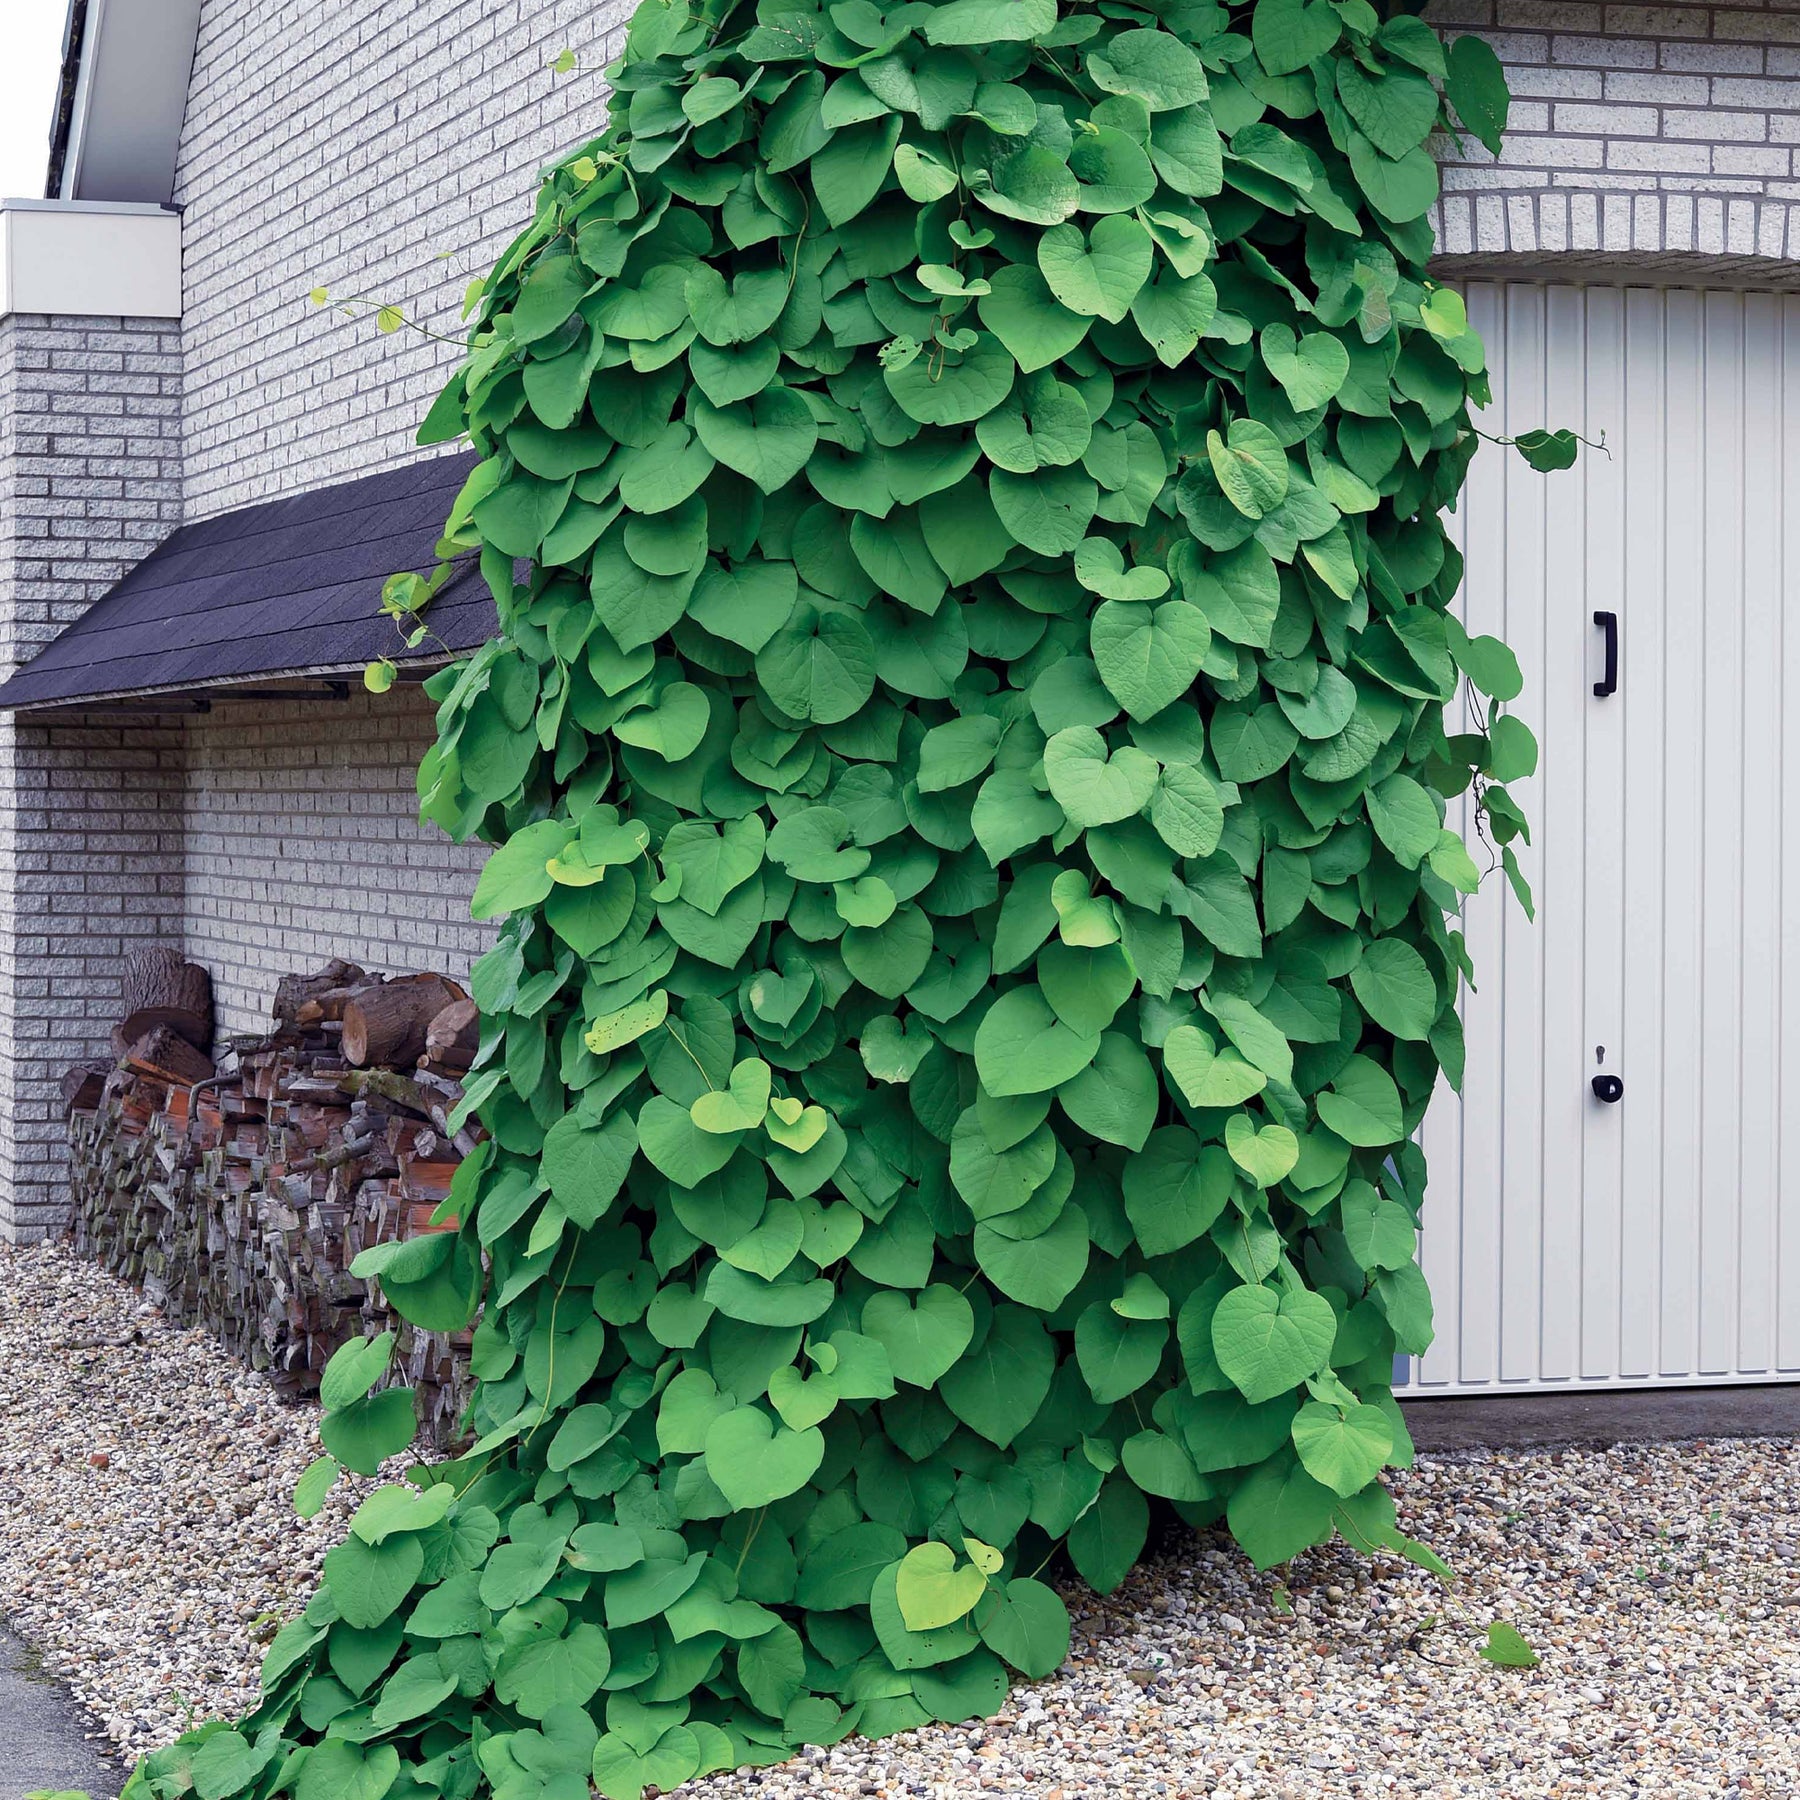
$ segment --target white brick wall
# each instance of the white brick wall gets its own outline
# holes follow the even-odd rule
[[[213,976],[222,1032],[264,1030],[276,978],[342,956],[388,973],[433,968],[461,977],[492,935],[469,919],[468,899],[485,851],[481,845],[458,846],[419,825],[413,772],[432,735],[432,707],[422,693],[397,689],[377,699],[356,691],[345,701],[262,703],[221,701],[185,725],[181,800],[184,946]]]
[[[602,69],[613,57],[630,0],[413,0],[399,7],[354,0],[205,0],[180,154],[176,198],[184,209],[187,399],[186,511],[196,518],[415,458],[414,428],[458,357],[454,347],[315,309],[306,298],[313,286],[403,304],[409,316],[454,338],[467,281],[487,270],[527,219],[541,165],[604,126]],[[545,65],[565,45],[580,53],[582,70],[559,77]]]
[[[1490,40],[1505,65],[1515,98],[1508,138],[1497,159],[1476,144],[1440,146],[1445,179],[1439,247],[1445,256],[1622,254],[1645,262],[1700,253],[1714,259],[1800,257],[1800,0],[1772,0],[1771,4],[1652,6],[1557,4],[1552,0],[1435,0],[1428,15],[1448,32],[1474,31]],[[1798,273],[1753,264],[1738,271],[1748,278],[1788,285]]]
[[[58,1080],[66,1066],[101,1051],[117,1012],[121,958],[131,944],[169,938],[179,927],[177,735],[157,719],[104,720],[52,727],[0,714],[0,1236],[38,1237],[59,1223],[63,1128]],[[75,618],[171,529],[179,515],[179,339],[172,322],[122,319],[59,320],[18,314],[0,320],[0,664],[8,672]]]

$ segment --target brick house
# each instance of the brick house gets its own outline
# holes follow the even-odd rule
[[[392,10],[283,0],[75,0],[46,200],[5,201],[0,223],[0,650],[12,672],[0,715],[0,1232],[23,1239],[55,1230],[61,1209],[59,1072],[103,1044],[128,946],[172,942],[213,970],[224,1029],[249,1029],[280,972],[339,954],[384,967],[463,967],[485,939],[466,911],[478,855],[418,826],[411,772],[433,729],[414,664],[386,697],[365,695],[356,671],[395,639],[374,611],[381,574],[423,564],[456,475],[412,443],[455,348],[308,304],[310,288],[380,299],[453,336],[461,296],[525,217],[540,162],[591,128],[625,8],[613,0],[424,0]],[[1800,947],[1782,940],[1780,906],[1743,904],[1800,877],[1800,757],[1780,704],[1800,643],[1780,616],[1800,573],[1780,526],[1800,470],[1800,3],[1659,6],[1436,0],[1435,19],[1493,42],[1516,96],[1502,156],[1444,143],[1440,274],[1464,284],[1495,368],[1493,430],[1569,424],[1612,448],[1553,480],[1483,452],[1463,515],[1470,615],[1510,637],[1528,670],[1524,708],[1557,780],[1522,784],[1535,819],[1536,929],[1483,892],[1467,922],[1483,985],[1468,1007],[1469,1103],[1444,1102],[1426,1127],[1437,1180],[1423,1250],[1439,1304],[1439,1344],[1411,1375],[1416,1392],[1790,1379],[1800,1368]],[[492,616],[465,593],[442,614],[452,649],[478,641]],[[1617,1105],[1595,1095],[1601,1070],[1625,1082]],[[564,44],[580,53],[572,75],[546,67]]]

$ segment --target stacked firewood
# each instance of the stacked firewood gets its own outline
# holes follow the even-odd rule
[[[292,1395],[312,1392],[329,1355],[348,1337],[393,1328],[399,1339],[394,1378],[418,1385],[424,1423],[436,1443],[451,1441],[467,1394],[467,1340],[417,1331],[389,1312],[376,1284],[348,1273],[356,1254],[370,1245],[430,1229],[479,1128],[450,1124],[476,1044],[475,1010],[458,984],[436,974],[387,979],[335,961],[317,974],[282,979],[267,1034],[229,1040],[218,1066],[210,1057],[210,982],[204,988],[205,1043],[180,1020],[158,1018],[127,1039],[117,1063],[72,1070],[64,1083],[70,1109],[73,1234],[77,1251],[141,1288],[175,1320],[201,1326]],[[203,997],[188,977],[187,998]]]

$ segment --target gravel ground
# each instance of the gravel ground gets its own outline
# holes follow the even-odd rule
[[[1800,1444],[1782,1440],[1428,1458],[1397,1484],[1403,1522],[1464,1572],[1453,1595],[1409,1565],[1369,1566],[1339,1547],[1301,1558],[1281,1581],[1258,1575],[1216,1538],[1179,1538],[1107,1601],[1077,1597],[1075,1651],[1058,1677],[1020,1690],[998,1720],[816,1751],[785,1767],[698,1783],[693,1800],[872,1795],[885,1800],[1001,1792],[1048,1800],[1120,1795],[1192,1800],[1326,1800],[1341,1796],[1654,1796],[1658,1800],[1800,1796]],[[287,1492],[314,1452],[309,1412],[287,1407],[197,1333],[171,1331],[128,1290],[57,1249],[0,1252],[0,1604],[127,1752],[154,1746],[196,1713],[238,1710],[251,1698],[260,1643],[312,1585],[320,1556],[342,1532],[350,1495],[308,1525],[293,1519]],[[1474,1653],[1492,1619],[1512,1622],[1543,1656],[1536,1670],[1494,1669]]]
[[[133,1290],[57,1246],[0,1250],[0,1608],[129,1757],[156,1747],[195,1718],[243,1711],[254,1703],[263,1644],[313,1588],[323,1554],[343,1535],[353,1502],[344,1483],[317,1519],[301,1522],[291,1510],[292,1485],[318,1452],[314,1410],[288,1405],[201,1332],[171,1329]]]

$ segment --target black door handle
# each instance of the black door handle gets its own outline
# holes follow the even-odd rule
[[[1615,1074],[1602,1074],[1592,1077],[1591,1088],[1597,1098],[1606,1104],[1617,1104],[1623,1097],[1624,1085],[1621,1078]]]
[[[1618,617],[1615,611],[1595,611],[1592,622],[1603,632],[1604,648],[1604,673],[1602,679],[1593,685],[1594,697],[1607,697],[1617,692],[1619,640]]]

